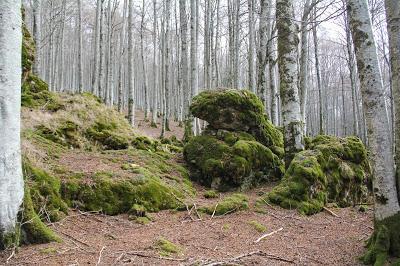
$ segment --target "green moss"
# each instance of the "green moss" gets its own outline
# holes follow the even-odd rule
[[[38,168],[33,166],[27,158],[24,158],[23,163],[23,169],[25,178],[28,185],[30,189],[31,198],[35,212],[38,213],[43,213],[44,217],[53,222],[62,219],[68,212],[68,208],[66,204],[61,197],[60,193],[60,189],[61,185],[59,179],[50,175],[46,172]]]
[[[380,266],[385,265],[389,256],[400,257],[400,213],[391,216],[380,221],[375,220],[374,228],[374,232],[368,242],[367,247],[367,251],[361,259],[364,264]]]
[[[209,191],[205,191],[203,195],[204,197],[208,199],[213,198],[218,198],[219,194],[214,190],[207,190]]]
[[[200,211],[204,212],[211,215],[214,213],[216,215],[224,215],[230,213],[237,212],[235,211],[245,210],[249,208],[248,197],[242,194],[237,193],[230,196],[224,198],[223,200],[219,201],[217,205],[212,205],[200,208]]]
[[[283,147],[283,134],[275,127],[271,123],[264,112],[264,107],[258,96],[247,90],[220,89],[218,90],[209,90],[202,92],[195,97],[190,107],[190,111],[194,116],[199,118],[208,122],[210,129],[224,129],[230,131],[239,131],[246,132],[253,136],[260,142],[266,146],[270,146]]]
[[[136,223],[144,225],[151,223],[151,220],[147,217],[136,217],[134,220]]]
[[[98,119],[92,126],[87,129],[86,133],[87,137],[91,140],[99,143],[103,148],[112,150],[127,149],[131,140],[131,136],[121,133],[116,130],[118,127],[116,123]]]
[[[19,226],[16,226],[15,230],[12,232],[6,233],[0,232],[0,250],[5,250],[11,248],[18,247],[20,244],[20,230]]]
[[[160,251],[159,252],[161,256],[169,256],[172,254],[177,254],[182,252],[182,248],[179,246],[166,239],[161,237],[161,238],[158,239],[155,244],[155,248]]]
[[[60,242],[61,240],[53,231],[44,224],[38,215],[35,211],[34,206],[32,201],[29,187],[25,185],[24,201],[23,206],[23,210],[21,214],[22,227],[21,225],[22,235],[21,233],[22,238],[21,241],[26,244],[41,243],[46,243],[54,241]]]
[[[252,137],[245,133],[229,133],[221,132],[217,136],[205,135],[193,137],[184,147],[184,157],[191,171],[191,178],[201,183],[206,186],[223,191],[239,187],[244,189],[269,181],[278,179],[282,176],[284,169],[282,160],[269,149],[260,143],[252,140]],[[228,138],[227,142],[223,141]]]
[[[341,207],[351,206],[351,205],[362,202],[366,197],[368,192],[367,185],[369,181],[370,171],[367,159],[366,150],[362,143],[359,139],[352,137],[342,139],[330,136],[318,136],[309,143],[310,150],[306,150],[299,153],[295,156],[280,184],[264,197],[260,202],[267,201],[279,205],[284,208],[293,209],[298,209],[301,213],[309,215],[321,211],[327,202],[337,203]]]
[[[48,255],[52,254],[56,254],[58,252],[56,248],[54,247],[47,247],[49,248],[44,248],[40,250],[40,253],[43,254]]]
[[[266,232],[264,231],[268,231],[267,230],[266,226],[255,220],[251,220],[253,221],[249,221],[248,224],[252,226],[255,230],[261,233]]]

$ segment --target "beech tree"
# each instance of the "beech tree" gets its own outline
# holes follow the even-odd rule
[[[6,248],[13,244],[15,233],[18,212],[23,199],[24,189],[21,161],[20,136],[21,82],[21,56],[22,36],[21,25],[22,21],[21,16],[21,1],[17,0],[5,0],[0,2],[0,249]]]
[[[285,161],[287,167],[295,155],[294,154],[304,149],[303,131],[297,80],[298,80],[297,64],[298,46],[297,25],[294,19],[294,12],[293,1],[289,0],[277,0],[277,4],[276,21],[278,33],[278,59],[280,79],[280,93],[282,100],[282,111],[284,132],[285,150]]]
[[[400,213],[400,209],[396,185],[395,168],[391,143],[390,128],[386,113],[387,111],[376,47],[367,1],[363,0],[347,0],[347,9],[349,22],[354,44],[361,89],[362,98],[367,127],[368,138],[368,142],[370,150],[370,161],[372,169],[373,178],[374,208],[374,216],[375,222],[374,234],[369,244],[369,250],[363,258],[365,263],[375,263],[375,265],[384,265],[389,252],[396,256],[400,256]],[[388,16],[392,15],[389,11]]]

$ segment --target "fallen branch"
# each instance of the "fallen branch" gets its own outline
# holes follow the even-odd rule
[[[219,203],[218,202],[215,206],[214,210],[212,214],[211,219],[214,217],[215,213]]]
[[[256,240],[255,239],[254,243],[258,243],[259,242],[263,239],[276,233],[283,230],[283,227],[279,228],[279,229],[269,233],[263,235]]]
[[[182,262],[188,260],[185,258],[186,259],[173,258],[158,256],[151,255],[147,254],[143,254],[144,251],[130,251],[125,254],[132,255],[142,257],[148,258],[152,258],[160,260],[178,261]]]
[[[323,207],[324,210],[330,214],[335,217],[340,217],[338,215],[331,210],[325,207]]]
[[[102,254],[105,248],[105,246],[103,246],[99,253],[99,257],[97,262],[96,265],[97,266],[100,264],[102,256]]]
[[[257,255],[266,257],[270,259],[282,261],[290,263],[294,263],[294,261],[292,260],[287,259],[271,254],[258,250],[252,252],[243,254],[233,258],[224,260],[223,261],[215,262],[204,264],[204,266],[214,266],[231,264],[246,257]]]

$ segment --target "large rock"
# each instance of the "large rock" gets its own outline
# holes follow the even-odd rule
[[[368,193],[368,185],[370,182],[370,169],[366,150],[362,142],[356,137],[339,138],[331,136],[318,136],[309,143],[309,149],[301,152],[296,155],[287,170],[280,184],[264,197],[261,202],[269,201],[284,208],[293,209],[298,209],[301,213],[309,215],[316,213],[322,210],[326,203],[334,203],[341,207],[345,207],[364,202]]]
[[[283,135],[266,117],[263,105],[256,95],[248,91],[242,90],[221,89],[223,90],[205,91],[194,98],[190,110],[194,116],[207,121],[208,126],[201,136],[192,137],[184,148],[184,156],[190,168],[191,178],[206,186],[223,191],[237,188],[244,189],[266,182],[280,179],[284,172],[283,155]]]
[[[220,89],[216,90],[204,91],[195,97],[190,107],[190,112],[196,117],[208,122],[208,126],[210,130],[215,130],[222,129],[230,131],[238,131],[247,132],[264,145],[272,149],[281,156],[283,153],[283,137],[281,132],[268,120],[264,111],[264,107],[258,96],[247,90]]]

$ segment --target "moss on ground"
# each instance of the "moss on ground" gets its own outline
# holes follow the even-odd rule
[[[205,191],[203,195],[205,198],[209,199],[214,198],[218,198],[219,194],[220,193],[218,193],[214,190],[207,190],[209,191]]]
[[[337,203],[339,207],[344,207],[363,202],[367,195],[368,191],[367,186],[369,182],[370,170],[367,158],[367,153],[365,147],[359,139],[354,137],[340,138],[329,136],[318,136],[309,143],[310,150],[306,150],[299,153],[295,156],[280,184],[265,196],[260,202],[267,200],[284,208],[293,209],[298,209],[301,213],[309,215],[321,211],[327,202]]]
[[[396,257],[400,257],[400,212],[394,215],[380,221],[375,220],[374,229],[374,233],[368,241],[367,246],[367,251],[361,258],[363,264],[380,266],[387,265],[387,261],[390,256]]]
[[[59,178],[50,175],[43,170],[33,166],[31,162],[28,159],[24,158],[23,163],[23,169],[26,183],[29,187],[29,191],[30,193],[33,206],[36,213],[41,213],[43,217],[49,221],[53,222],[58,221],[64,217],[68,212],[68,207],[61,197],[60,190],[61,186]]]
[[[182,252],[182,247],[181,247],[166,239],[162,237],[155,242],[155,248],[160,252],[158,253],[162,256],[167,256],[167,257],[173,254],[177,254]]]
[[[214,214],[215,215],[223,215],[235,212],[242,210],[245,210],[249,208],[249,203],[248,198],[245,194],[236,193],[226,197],[220,201],[216,204],[199,208],[200,211],[206,213],[210,215]]]
[[[264,231],[268,231],[267,230],[266,226],[255,220],[251,220],[253,221],[249,221],[248,224],[252,226],[255,230],[261,233],[266,232]]]

